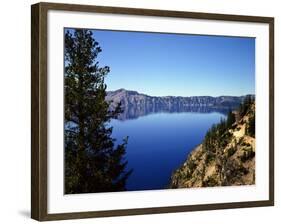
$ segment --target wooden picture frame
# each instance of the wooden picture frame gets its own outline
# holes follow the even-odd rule
[[[101,217],[133,215],[163,213],[221,209],[269,206],[274,206],[274,18],[270,17],[231,15],[203,13],[144,9],[95,6],[49,3],[39,3],[31,6],[31,26],[32,30],[31,35],[32,42],[31,47],[31,128],[32,139],[31,144],[31,187],[31,218],[41,221],[67,219],[73,219]],[[269,161],[268,200],[247,201],[227,203],[220,203],[189,205],[137,208],[110,210],[57,213],[48,213],[48,206],[48,132],[47,128],[48,124],[48,71],[48,57],[47,53],[48,45],[48,14],[49,10],[60,11],[90,13],[119,14],[126,15],[161,17],[170,18],[179,18],[198,19],[214,21],[243,22],[269,24],[269,109]]]

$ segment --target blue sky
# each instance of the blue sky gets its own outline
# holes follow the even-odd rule
[[[133,90],[150,95],[157,96],[199,96],[208,95],[212,96],[231,95],[237,96],[255,93],[255,38],[249,38],[213,36],[168,34],[137,32],[129,32],[93,30],[93,36],[100,45],[103,51],[97,56],[101,66],[108,65],[111,70],[105,81],[109,90],[115,90],[121,88]]]

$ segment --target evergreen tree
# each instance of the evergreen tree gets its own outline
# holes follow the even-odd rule
[[[227,116],[227,127],[230,128],[233,124],[235,121],[235,115],[230,109]]]
[[[255,114],[252,115],[254,116],[250,116],[248,125],[247,126],[246,130],[246,134],[250,136],[255,138]]]
[[[246,114],[249,109],[251,105],[254,101],[254,99],[249,95],[248,94],[240,105],[239,112],[240,117],[242,117]]]
[[[106,85],[103,80],[110,70],[108,66],[100,67],[96,57],[101,51],[99,44],[93,37],[93,33],[89,30],[83,29],[74,29],[65,31],[65,75],[64,79],[65,101],[65,193],[86,193],[95,192],[118,191],[125,190],[126,181],[131,172],[125,172],[127,162],[124,158],[127,142],[127,138],[119,145],[115,146],[115,139],[111,138],[112,128],[108,124],[112,118],[115,118],[122,112],[120,103],[114,110],[109,110],[109,103],[105,101],[106,93]]]

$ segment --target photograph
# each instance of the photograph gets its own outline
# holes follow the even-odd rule
[[[229,187],[247,185],[255,185],[255,92],[256,88],[255,81],[255,37],[249,37],[209,35],[179,33],[169,33],[64,27],[64,178],[64,194],[73,194],[154,190],[166,190],[215,187]]]

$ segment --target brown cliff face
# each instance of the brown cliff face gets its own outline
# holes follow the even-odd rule
[[[220,186],[249,185],[255,184],[255,135],[254,131],[255,127],[255,104],[253,101],[246,107],[246,111],[235,111],[235,122],[220,133],[220,128],[213,128],[212,132],[209,132],[208,139],[205,137],[204,141],[192,151],[183,165],[174,172],[171,178],[170,187],[175,188],[205,187]]]
[[[114,108],[119,102],[124,112],[119,116],[119,120],[132,119],[152,113],[165,112],[171,113],[178,112],[196,112],[207,113],[215,111],[224,113],[228,112],[229,108],[237,108],[241,102],[245,99],[246,96],[221,96],[217,97],[205,96],[194,96],[190,97],[172,96],[166,96],[162,97],[152,96],[147,95],[133,91],[121,89],[114,91],[107,91],[106,101],[110,102],[110,107]]]

